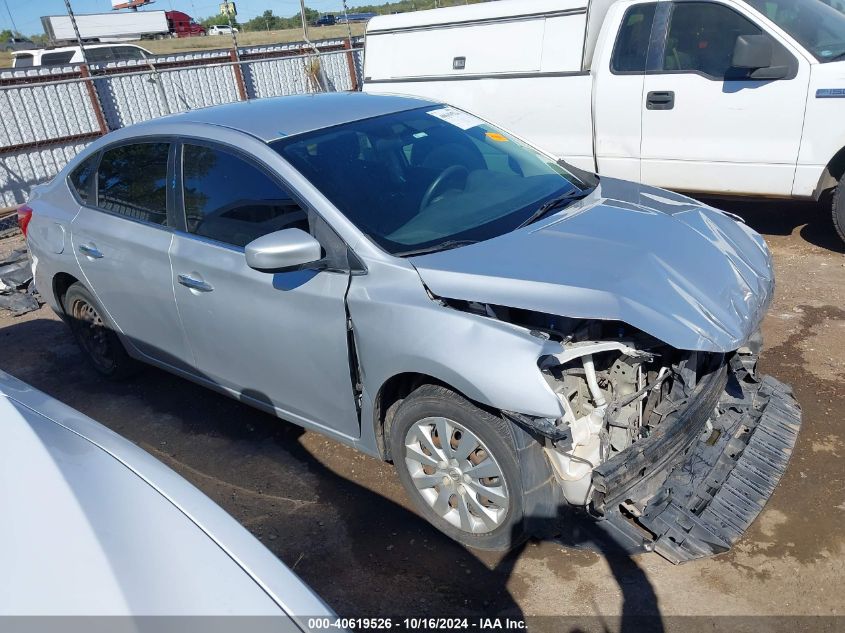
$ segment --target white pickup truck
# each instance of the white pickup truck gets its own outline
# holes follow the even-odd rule
[[[373,18],[367,26],[364,91],[411,94],[442,100],[489,119],[583,169],[680,191],[721,195],[817,199],[832,190],[833,219],[840,236],[845,240],[845,17],[841,0],[503,0],[494,2]]]

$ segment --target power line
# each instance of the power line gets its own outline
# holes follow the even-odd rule
[[[17,32],[18,30],[10,9],[9,9],[7,0],[3,0],[5,7],[10,19],[13,28],[13,32]]]

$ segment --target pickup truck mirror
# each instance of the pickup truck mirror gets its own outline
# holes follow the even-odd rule
[[[766,80],[782,79],[788,76],[790,69],[786,66],[772,66],[773,60],[773,44],[770,37],[762,34],[758,35],[739,35],[736,40],[732,58],[732,68],[745,70],[749,71],[748,75],[749,79]]]
[[[245,256],[247,265],[254,269],[264,272],[283,272],[299,270],[308,267],[320,267],[322,262],[322,247],[316,239],[306,232],[296,228],[290,228],[277,231],[258,238],[247,244],[245,248]]]
[[[732,59],[732,67],[735,68],[753,70],[770,67],[773,59],[773,48],[771,39],[764,35],[741,35],[736,38]]]

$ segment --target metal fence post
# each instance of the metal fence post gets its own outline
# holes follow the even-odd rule
[[[351,87],[352,91],[358,91],[360,88],[358,82],[358,78],[355,63],[355,56],[352,50],[352,44],[350,39],[346,38],[344,41],[343,47],[346,51],[346,59],[351,82]]]
[[[233,63],[233,71],[236,85],[238,90],[239,98],[242,101],[248,100],[247,92],[238,55],[236,49],[230,50],[230,58]]]
[[[93,107],[95,116],[102,134],[107,134],[109,131],[102,106],[96,88],[93,83],[89,70],[86,64],[80,64],[79,69],[80,75],[85,83],[87,91]]]

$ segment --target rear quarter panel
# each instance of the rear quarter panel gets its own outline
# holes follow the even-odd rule
[[[71,246],[71,224],[79,209],[79,205],[71,193],[65,177],[67,170],[63,170],[50,182],[34,188],[28,202],[34,212],[28,229],[27,242],[32,258],[35,284],[41,295],[51,308],[58,313],[62,313],[62,308],[53,290],[53,281],[56,275],[63,272],[81,280],[82,275]]]

